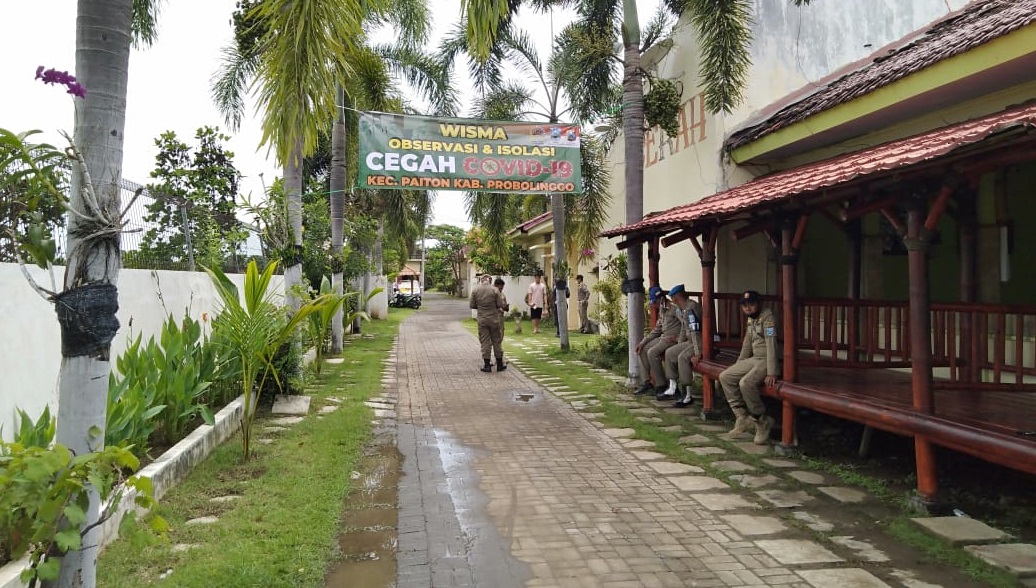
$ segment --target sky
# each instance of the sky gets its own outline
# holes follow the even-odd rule
[[[280,168],[264,147],[260,148],[261,120],[252,107],[238,132],[230,133],[210,99],[209,80],[218,69],[220,52],[232,39],[231,17],[235,0],[163,0],[161,7],[158,39],[152,47],[132,51],[130,63],[123,178],[142,184],[148,183],[157,150],[153,140],[167,130],[175,131],[180,139],[188,142],[200,126],[218,126],[232,138],[225,144],[235,155],[234,162],[242,174],[241,192],[253,202],[260,202],[264,186],[280,175]],[[0,127],[16,132],[38,129],[44,132],[40,139],[59,146],[64,143],[58,131],[72,132],[73,106],[71,97],[55,86],[46,86],[33,78],[38,65],[74,73],[76,3],[72,0],[33,0],[29,2],[0,1]],[[549,51],[551,36],[572,20],[572,12],[557,12],[552,16],[524,12],[518,20],[518,26],[530,32],[543,55]],[[470,227],[460,192],[439,192],[436,198],[433,223]],[[429,0],[433,23],[433,44],[460,18],[459,0]],[[465,75],[456,82],[461,92],[461,111],[466,113],[472,94],[470,81]],[[646,22],[659,0],[638,0],[642,21]],[[376,43],[391,39],[393,32],[385,30],[371,36]],[[456,71],[465,72],[462,63]]]

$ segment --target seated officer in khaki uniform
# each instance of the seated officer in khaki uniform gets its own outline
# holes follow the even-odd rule
[[[491,284],[491,276],[485,274],[480,281],[480,285],[473,290],[470,297],[469,307],[477,311],[478,331],[484,365],[480,370],[487,373],[492,371],[491,360],[491,351],[495,353],[498,372],[507,368],[503,361],[502,342],[503,320],[502,312],[504,303],[500,291]]]
[[[640,361],[641,387],[634,393],[645,394],[653,391],[656,395],[666,391],[666,380],[663,363],[666,350],[678,343],[682,323],[676,314],[676,308],[668,302],[665,290],[655,285],[649,292],[650,300],[654,303],[658,303],[658,318],[654,329],[640,342],[636,348]],[[648,379],[649,372],[654,382],[654,386]]]
[[[726,369],[720,374],[719,379],[729,404],[736,417],[734,428],[725,437],[733,440],[755,427],[754,443],[762,445],[768,442],[774,420],[766,414],[760,391],[760,385],[772,386],[779,377],[776,321],[771,311],[761,307],[759,293],[751,290],[743,293],[740,299],[740,308],[747,319],[742,349],[736,363]]]
[[[681,343],[666,351],[666,371],[669,378],[671,393],[659,399],[674,398],[678,392],[684,392],[683,398],[674,402],[674,407],[683,408],[693,404],[692,393],[694,378],[693,368],[702,354],[701,325],[701,306],[686,293],[683,285],[679,285],[670,290],[670,297],[679,310],[682,324]]]
[[[678,374],[677,359],[680,353],[688,347],[687,326],[686,317],[684,309],[688,300],[683,285],[676,285],[669,292],[669,296],[675,317],[680,324],[680,329],[676,344],[669,347],[665,352],[663,358],[663,366],[665,375],[668,380],[668,388],[661,392],[656,394],[656,401],[673,400],[676,394]]]

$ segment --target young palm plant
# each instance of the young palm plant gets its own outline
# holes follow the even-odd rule
[[[257,380],[271,376],[279,378],[272,364],[277,349],[292,338],[297,328],[312,314],[321,312],[328,299],[322,295],[303,304],[286,319],[283,308],[276,303],[270,284],[278,263],[273,261],[260,273],[254,260],[246,268],[243,297],[238,288],[219,267],[206,268],[223,304],[215,323],[221,334],[220,339],[239,366],[241,373],[241,386],[244,402],[241,427],[242,435],[243,458],[246,462],[251,456],[251,429],[256,411],[257,398],[255,393]]]

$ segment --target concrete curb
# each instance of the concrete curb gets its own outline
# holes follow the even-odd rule
[[[138,476],[150,478],[154,488],[154,498],[159,499],[177,483],[182,480],[218,446],[239,430],[244,410],[244,395],[231,402],[215,415],[213,426],[201,425],[190,434],[137,473]],[[126,513],[136,509],[134,502],[136,492],[122,488],[119,492],[121,500],[109,519],[100,528],[100,542],[102,549],[117,539],[120,524]],[[0,567],[0,588],[24,588],[25,584],[20,581],[19,575],[29,563],[27,557]],[[108,513],[113,507],[113,500],[104,505],[103,512]]]

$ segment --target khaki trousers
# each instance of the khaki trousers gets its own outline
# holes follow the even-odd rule
[[[485,361],[489,361],[492,357],[491,353],[495,353],[497,361],[503,361],[502,341],[503,337],[503,328],[502,321],[479,321],[478,330],[482,357]]]
[[[665,358],[664,364],[666,377],[671,380],[677,380],[679,384],[689,384],[690,380],[686,381],[680,378],[681,373],[679,363],[679,357],[691,346],[690,342],[683,342],[672,346],[667,349],[664,356]]]
[[[757,416],[765,414],[765,409],[760,392],[761,386],[766,377],[766,358],[748,358],[737,362],[720,373],[719,380],[726,396],[728,403],[732,409],[742,408],[748,411],[750,415]]]
[[[580,301],[578,304],[578,308],[580,324],[580,333],[589,333],[590,331],[588,317],[588,301]]]
[[[641,367],[642,373],[646,372],[645,368],[645,362],[649,370],[655,387],[661,387],[667,385],[665,370],[663,365],[666,351],[675,344],[663,337],[661,337],[653,341],[642,350],[642,360]]]
[[[688,343],[686,348],[680,353],[677,359],[678,369],[678,383],[682,385],[689,385],[693,383],[695,378],[695,373],[691,362],[691,358],[694,354],[691,345]]]

